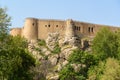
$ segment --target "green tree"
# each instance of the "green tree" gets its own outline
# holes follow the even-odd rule
[[[91,65],[95,65],[97,62],[97,58],[92,54],[90,54],[79,49],[75,49],[77,50],[74,50],[72,54],[70,55],[68,60],[69,60],[70,63],[79,63],[77,64],[81,63],[79,64],[85,64],[89,67]],[[88,61],[89,61],[89,62],[88,63]]]
[[[7,33],[8,35],[8,26],[10,26],[10,24],[11,16],[10,18],[6,12],[8,10],[5,8],[1,8],[0,6],[0,40],[4,40],[4,39],[6,35]]]
[[[8,26],[10,26],[10,21],[11,19],[6,12],[6,8],[0,8],[0,80],[28,80],[32,79],[29,72],[30,67],[35,65],[35,61],[34,59],[30,54],[27,49],[27,44],[26,40],[18,36],[14,37],[13,37],[9,35],[9,31]]]
[[[92,47],[93,53],[95,53],[99,58],[99,59],[103,60],[107,58],[108,57],[117,57],[118,53],[118,48],[119,44],[118,43],[118,39],[117,41],[118,38],[116,34],[116,33],[113,32],[108,29],[110,28],[102,28],[97,34],[93,41],[93,43]]]
[[[71,65],[68,65],[62,69],[59,74],[60,74],[60,80],[85,80],[85,77],[77,72],[76,73]]]
[[[70,54],[72,55],[70,55],[68,60],[69,62],[69,64],[64,68],[60,71],[60,80],[85,80],[87,77],[87,72],[91,65],[96,65],[97,64],[97,60],[94,55],[87,53],[78,49],[77,49],[73,51],[74,52]],[[71,65],[72,64],[78,64],[82,65],[79,67],[80,69],[77,73]]]
[[[106,60],[105,69],[103,72],[103,75],[101,76],[101,80],[120,80],[120,74],[119,76],[120,72],[120,62],[117,60],[113,58],[109,58]]]
[[[1,80],[7,80],[5,79],[10,80],[31,80],[32,78],[32,77],[29,71],[30,69],[30,67],[35,66],[35,61],[34,59],[30,54],[27,49],[27,44],[26,40],[18,36],[14,37],[10,36],[8,36],[6,40],[7,40],[4,45],[0,50],[0,76]]]
[[[91,66],[88,71],[87,73],[88,73],[87,77],[88,75],[88,79],[86,80],[101,80],[101,75],[102,77],[105,66],[105,62],[103,61],[99,61],[98,65]]]
[[[88,80],[120,80],[120,74],[119,76],[120,72],[120,62],[116,59],[113,58],[109,58],[104,61],[100,61],[98,65],[90,68],[88,72]]]

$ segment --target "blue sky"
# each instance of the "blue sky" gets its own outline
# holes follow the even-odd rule
[[[6,7],[8,8],[8,12],[7,12],[12,18],[11,23],[12,21],[12,26],[10,27],[22,27],[24,24],[25,18],[28,17],[32,17],[44,19],[63,19],[61,20],[71,19],[86,22],[101,24],[110,25],[119,26],[120,28],[120,0],[0,0],[0,6],[2,7]]]

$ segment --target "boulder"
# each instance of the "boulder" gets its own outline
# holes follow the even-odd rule
[[[79,72],[81,69],[82,65],[80,64],[75,64],[75,63],[70,65],[74,68],[75,72]]]
[[[53,55],[49,57],[48,56],[48,61],[49,59],[52,65],[56,65],[58,61],[58,57],[60,57],[56,54],[57,55]]]
[[[55,44],[59,41],[58,36],[59,38],[59,33],[55,32],[57,33],[50,33],[48,34],[48,38],[46,40],[46,44],[49,49],[53,50],[55,46]]]
[[[62,64],[63,67],[68,64],[68,61],[66,59]]]
[[[44,54],[47,56],[51,54],[51,52],[50,51],[46,51]]]
[[[48,75],[46,77],[47,80],[59,80],[59,75],[56,73],[52,74],[54,73],[48,73]]]
[[[62,64],[59,63],[57,66],[57,71],[59,72],[62,68]]]

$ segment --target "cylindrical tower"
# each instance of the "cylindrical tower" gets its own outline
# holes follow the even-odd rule
[[[66,39],[70,39],[75,36],[74,35],[73,23],[71,19],[68,19],[66,22],[66,28],[65,37]]]
[[[23,37],[24,37],[29,40],[36,40],[38,37],[38,32],[37,19],[33,18],[26,18],[25,23],[23,29]]]

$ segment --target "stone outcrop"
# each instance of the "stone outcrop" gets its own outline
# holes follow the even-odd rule
[[[51,66],[52,64],[52,68],[49,68],[53,70],[49,72],[49,70],[46,74],[46,76],[45,74],[47,80],[59,80],[59,76],[58,73],[69,63],[68,58],[69,60],[69,57],[73,51],[74,50],[80,48],[82,48],[82,46],[77,46],[82,44],[79,43],[82,42],[78,39],[75,38],[77,37],[71,36],[71,38],[68,38],[67,41],[68,44],[65,43],[66,39],[67,38],[63,36],[62,38],[59,34],[60,33],[54,32],[56,33],[49,33],[47,40],[46,38],[44,45],[42,42],[42,45],[38,44],[42,41],[43,42],[45,41],[39,40],[37,42],[33,40],[31,41],[29,41],[28,49],[37,60],[39,62],[43,61],[47,61],[50,62]],[[84,65],[80,64],[71,64],[71,65],[74,69],[76,72],[80,70]],[[60,51],[58,53],[54,53],[54,51],[56,47],[55,45],[57,45],[55,44],[60,45],[57,47],[60,47]]]

